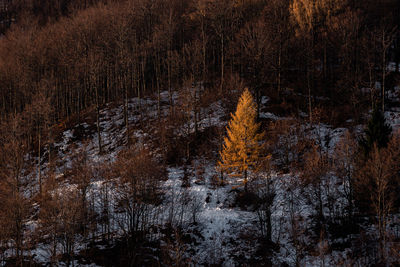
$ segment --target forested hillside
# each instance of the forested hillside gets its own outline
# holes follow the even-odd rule
[[[92,0],[0,0],[0,266],[315,266],[398,266],[400,261],[400,4],[394,0]]]

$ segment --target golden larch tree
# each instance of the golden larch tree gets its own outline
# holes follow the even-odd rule
[[[227,137],[224,138],[224,144],[220,155],[221,159],[218,163],[220,170],[227,173],[232,176],[242,176],[244,180],[245,189],[247,192],[248,170],[254,170],[261,158],[264,146],[263,139],[265,132],[259,132],[260,124],[256,122],[256,118],[257,108],[252,96],[247,88],[240,97],[235,114],[232,114],[232,117],[227,127]]]

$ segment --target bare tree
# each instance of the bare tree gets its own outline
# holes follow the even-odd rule
[[[271,159],[270,155],[264,159],[260,165],[257,175],[257,179],[255,182],[255,192],[258,198],[257,205],[257,213],[259,221],[259,225],[262,237],[266,239],[268,242],[272,242],[272,209],[275,196],[275,192],[274,183],[272,179]]]
[[[27,119],[30,123],[31,129],[36,131],[37,141],[37,153],[38,157],[37,164],[37,173],[39,188],[39,192],[43,191],[42,190],[42,173],[41,169],[42,153],[42,147],[46,142],[46,138],[44,141],[43,136],[48,130],[51,123],[51,119],[52,107],[50,103],[50,98],[44,94],[47,90],[43,89],[39,89],[37,93],[33,96],[31,104],[27,106],[25,110],[27,114],[28,118]]]
[[[128,256],[130,264],[134,264],[137,259],[135,248],[139,245],[139,241],[145,239],[147,233],[150,227],[157,220],[157,216],[153,216],[160,199],[159,183],[164,177],[165,173],[163,168],[151,155],[149,151],[143,148],[136,148],[133,147],[120,153],[117,160],[114,165],[115,178],[119,180],[115,185],[115,205],[116,212],[121,214],[121,216],[116,216],[115,220],[122,232],[127,245],[130,251]]]
[[[397,146],[394,150],[392,147],[379,149],[376,144],[374,147],[368,159],[362,167],[358,170],[357,177],[357,191],[359,197],[361,193],[365,195],[368,207],[372,208],[378,234],[379,246],[379,260],[382,262],[387,262],[388,258],[388,241],[389,231],[388,227],[390,220],[390,214],[394,207],[395,195],[394,182],[398,176],[398,165],[395,163],[398,159],[398,151]],[[393,139],[391,145],[396,146],[397,142]]]
[[[348,131],[346,134],[339,142],[335,149],[335,152],[333,156],[333,160],[334,170],[343,185],[343,189],[344,195],[347,201],[347,217],[350,223],[353,219],[354,205],[354,177],[356,158],[356,146],[355,141],[352,137]]]
[[[20,115],[14,115],[4,122],[0,124],[1,129],[0,139],[1,137],[0,148],[0,181],[0,215],[2,218],[4,228],[1,229],[2,235],[6,239],[2,241],[11,245],[15,252],[16,264],[22,266],[24,255],[25,239],[26,223],[31,211],[31,198],[35,194],[28,188],[33,185],[28,176],[29,169],[29,165],[25,157],[28,151],[28,147],[26,137],[26,133],[23,126],[23,122]]]

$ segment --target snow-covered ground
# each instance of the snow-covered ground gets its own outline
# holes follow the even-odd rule
[[[212,176],[216,175],[215,167],[212,163],[205,167],[204,181],[200,184],[196,184],[196,176],[190,178],[190,186],[187,188],[181,188],[183,170],[179,168],[169,168],[169,178],[166,184],[168,189],[167,194],[173,194],[182,190],[187,191],[191,197],[191,201],[194,201],[197,209],[196,220],[196,228],[201,232],[201,238],[197,237],[196,244],[191,245],[190,250],[194,252],[190,256],[195,263],[200,264],[223,264],[223,266],[233,266],[235,262],[234,257],[241,257],[241,253],[247,253],[242,256],[250,258],[257,247],[252,246],[241,248],[237,238],[241,233],[252,232],[257,228],[256,223],[257,218],[254,212],[245,211],[238,208],[231,208],[226,204],[232,199],[231,195],[232,185],[228,184],[222,187],[215,187],[211,185]],[[188,229],[190,229],[193,219],[191,210],[187,210],[184,220]]]

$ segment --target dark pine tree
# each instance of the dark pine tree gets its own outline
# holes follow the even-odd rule
[[[389,141],[390,136],[392,129],[390,125],[386,123],[386,120],[381,110],[377,108],[374,108],[372,115],[365,130],[365,135],[361,138],[360,142],[360,146],[363,151],[365,156],[369,154],[375,143],[379,149],[380,148],[386,147]]]

